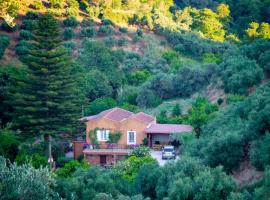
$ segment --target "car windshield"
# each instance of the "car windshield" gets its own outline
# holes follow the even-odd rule
[[[164,151],[167,152],[173,152],[173,148],[164,148]]]

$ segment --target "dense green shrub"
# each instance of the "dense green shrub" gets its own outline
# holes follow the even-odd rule
[[[141,146],[137,147],[130,152],[129,155],[129,156],[133,156],[140,157],[150,156],[150,148],[145,146]]]
[[[110,35],[114,34],[114,32],[113,28],[109,25],[104,25],[100,26],[100,27],[98,31],[99,35],[104,35],[102,36],[106,35]]]
[[[136,101],[138,105],[138,106],[143,107],[149,108],[150,107],[156,107],[162,103],[162,99],[159,96],[155,95],[155,94],[152,90],[146,89],[141,89],[137,96]]]
[[[126,39],[124,38],[120,38],[117,43],[119,47],[120,46],[121,47],[125,45],[126,43]]]
[[[64,177],[66,178],[71,176],[76,170],[81,169],[87,169],[89,168],[89,164],[88,164],[84,162],[80,163],[80,162],[76,160],[73,160],[69,162],[64,165],[65,166],[61,168],[56,171],[56,174],[60,177]]]
[[[84,37],[89,37],[90,38],[95,36],[96,34],[96,30],[93,28],[83,28],[81,31],[81,36]]]
[[[24,19],[22,22],[21,28],[27,30],[31,30],[29,31],[36,30],[38,26],[38,25],[36,20],[28,19]]]
[[[24,165],[22,164],[30,163],[33,167],[37,169],[42,167],[46,167],[48,164],[48,158],[45,156],[41,155],[37,153],[31,154],[33,155],[29,155],[22,153],[24,154],[19,154],[16,158],[16,160],[15,160],[18,165]]]
[[[28,50],[31,49],[32,45],[29,41],[23,40],[21,40],[16,46],[15,50],[17,55],[21,56],[20,57],[27,54]]]
[[[236,94],[228,94],[226,98],[226,102],[229,104],[240,102],[244,100],[245,98],[246,97]]]
[[[62,0],[49,0],[50,6],[50,8],[58,9],[63,8],[64,4],[64,1]]]
[[[240,55],[236,56],[233,56],[229,55],[224,58],[222,63],[220,65],[220,73],[222,78],[224,82],[224,87],[226,92],[229,92],[241,94],[246,94],[248,89],[253,86],[259,84],[263,76],[263,72],[261,68],[258,66],[254,60],[250,60],[247,58]]]
[[[20,35],[20,39],[23,40],[31,40],[32,38],[33,37],[31,32],[27,30],[21,30]]]
[[[30,164],[26,164],[19,166],[15,163],[14,164],[8,163],[2,156],[0,159],[0,169],[1,167],[0,174],[1,186],[0,191],[2,199],[35,199],[44,200],[53,198],[57,198],[57,195],[53,188],[55,181],[52,177],[47,168],[43,168],[35,169]]]
[[[73,158],[62,156],[64,157],[59,157],[56,162],[57,162],[57,167],[62,167],[67,163],[73,160]]]
[[[146,80],[150,78],[151,75],[150,75],[149,71],[145,70],[140,70],[133,72],[129,74],[127,79],[128,79],[129,84],[138,86],[139,85],[140,85],[146,81]]]
[[[82,21],[82,26],[85,27],[89,27],[94,25],[94,20],[91,18],[84,18]]]
[[[270,147],[270,134],[268,133],[266,133],[263,137],[258,140],[254,141],[251,146],[250,153],[250,157],[252,165],[253,165],[259,170],[263,170],[267,167],[266,166],[270,165],[270,153],[269,155]]]
[[[117,103],[114,99],[110,98],[98,98],[96,99],[88,105],[85,109],[85,115],[93,115],[98,114],[98,113],[111,108],[115,107],[117,104]]]
[[[113,25],[113,22],[111,20],[107,19],[102,19],[101,21],[103,25],[108,26]]]
[[[39,16],[38,13],[30,11],[26,13],[25,19],[30,20],[34,20],[38,19]]]
[[[129,30],[125,27],[119,27],[119,31],[122,33],[127,33],[128,31]]]
[[[111,47],[115,45],[116,43],[115,37],[106,37],[104,40],[105,45],[109,47]]]
[[[136,34],[137,35],[140,37],[144,36],[143,35],[143,31],[141,29],[137,29]]]
[[[63,23],[66,27],[77,27],[78,23],[79,24],[76,18],[72,16],[73,17],[69,17],[64,20]]]
[[[35,1],[31,4],[34,9],[39,10],[43,8],[44,6],[42,2],[42,0],[33,0]]]
[[[5,129],[0,129],[0,155],[8,159],[12,162],[14,161],[16,157],[19,150],[18,148],[19,146],[19,140],[18,142],[16,135],[15,137],[15,132]]]
[[[65,48],[72,50],[78,45],[73,41],[66,41],[68,42],[64,42],[64,44],[63,44]]]
[[[83,89],[84,87],[85,94],[89,101],[92,101],[98,98],[105,97],[110,97],[112,94],[112,90],[113,90],[109,83],[109,81],[106,75],[101,72],[97,70],[92,70],[85,74],[85,76],[83,82]]]
[[[65,40],[69,40],[73,38],[75,35],[75,34],[72,28],[67,28],[65,29],[63,35],[64,33],[64,38]]]
[[[10,38],[6,35],[0,35],[0,59],[2,58],[4,54],[6,49],[9,45],[10,43]]]

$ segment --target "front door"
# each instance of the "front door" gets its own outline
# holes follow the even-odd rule
[[[100,164],[101,166],[106,165],[106,155],[100,155]]]

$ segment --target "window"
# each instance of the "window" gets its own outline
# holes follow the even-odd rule
[[[109,130],[101,129],[103,130],[99,130],[98,129],[97,134],[98,141],[108,141],[109,139]]]
[[[127,134],[127,144],[136,144],[136,132],[134,131],[128,131]]]

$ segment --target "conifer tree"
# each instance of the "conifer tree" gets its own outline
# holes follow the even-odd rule
[[[33,137],[43,135],[56,135],[62,132],[67,132],[71,131],[79,116],[79,112],[80,108],[79,103],[80,99],[76,87],[76,75],[71,73],[71,67],[72,65],[71,58],[66,49],[62,46],[58,23],[51,15],[45,14],[39,18],[38,27],[34,33],[33,42],[32,40],[33,47],[28,52],[25,63],[28,67],[28,75],[23,79],[18,80],[18,85],[13,94],[13,103],[15,108],[14,125],[15,128],[19,128],[22,132],[22,137],[25,138]]]

